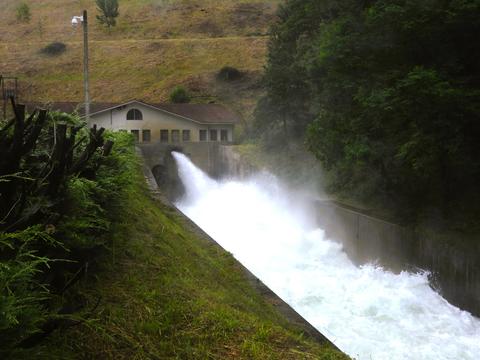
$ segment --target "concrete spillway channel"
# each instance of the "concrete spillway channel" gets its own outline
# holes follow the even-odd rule
[[[324,340],[322,333],[343,351],[357,359],[476,359],[480,351],[480,319],[450,304],[430,286],[429,275],[426,271],[405,271],[405,258],[412,255],[412,248],[403,244],[410,234],[399,227],[326,202],[313,202],[303,203],[276,182],[275,177],[266,175],[218,181],[210,177],[181,153],[173,156],[167,150],[164,166],[173,170],[166,175],[167,170],[157,173],[157,181],[170,181],[175,184],[170,195],[176,206],[246,267],[254,285],[259,277],[269,288],[261,284],[259,290],[270,296],[274,296],[291,318],[304,324],[307,331],[320,340]],[[222,164],[221,156],[214,158],[215,148],[205,152],[204,163],[194,160],[199,153],[190,154],[195,163],[207,171],[229,168],[232,164]],[[390,268],[381,266],[382,256]],[[187,153],[192,149],[176,149]]]

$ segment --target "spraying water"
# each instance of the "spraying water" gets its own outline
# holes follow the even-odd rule
[[[182,154],[173,153],[178,165],[179,175],[186,188],[186,194],[176,205],[292,307],[347,354],[360,360],[415,359],[476,360],[480,358],[480,320],[450,304],[428,286],[427,274],[416,274],[405,272],[394,274],[373,264],[356,267],[343,252],[341,245],[326,238],[324,232],[309,221],[299,207],[295,207],[289,195],[278,186],[272,176],[262,176],[241,182],[233,181],[218,182],[211,179]]]

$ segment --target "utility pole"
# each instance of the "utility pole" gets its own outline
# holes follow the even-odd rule
[[[83,22],[84,44],[84,79],[85,113],[85,117],[88,123],[90,119],[90,103],[89,86],[88,57],[88,23],[87,12],[85,9],[83,12]]]
[[[85,117],[88,123],[90,116],[90,100],[89,89],[88,52],[88,21],[87,12],[85,9],[82,16],[74,16],[72,19],[72,24],[75,28],[79,21],[82,22],[83,32],[83,43],[84,47],[83,52],[83,62],[84,84],[84,90],[85,112]]]

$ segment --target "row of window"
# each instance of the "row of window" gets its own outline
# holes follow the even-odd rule
[[[217,141],[219,140],[218,135],[218,130],[216,129],[210,129],[209,132],[209,137],[207,140],[207,130],[199,130],[199,137],[200,141]],[[228,130],[224,129],[220,129],[220,141],[228,141]]]
[[[160,130],[160,142],[169,142],[169,130]],[[171,142],[180,142],[180,130],[171,130]],[[182,142],[186,142],[190,141],[190,130],[182,130]]]
[[[142,142],[150,142],[151,140],[151,131],[149,130],[142,130]],[[131,130],[131,132],[134,136],[136,142],[139,142],[140,140],[140,130]],[[122,130],[119,131],[127,131],[122,129]]]
[[[180,142],[180,133],[181,135],[182,142],[187,142],[191,141],[191,135],[190,130],[172,130],[171,131],[162,129],[160,132],[160,142],[169,142],[176,143]],[[218,141],[218,129],[210,129],[209,131],[205,130],[199,130],[199,141]],[[151,132],[149,129],[141,130],[142,134],[142,142],[151,142]],[[228,141],[228,130],[224,129],[220,129],[220,141]],[[131,132],[134,136],[136,142],[140,142],[140,130],[131,130]],[[124,129],[119,131],[125,131]]]

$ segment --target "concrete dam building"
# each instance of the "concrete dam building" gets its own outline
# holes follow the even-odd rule
[[[234,127],[240,120],[239,116],[222,105],[216,104],[152,104],[137,100],[133,100],[125,103],[92,103],[90,109],[90,117],[89,126],[95,126],[117,131],[126,131],[132,133],[138,143],[156,143],[175,144],[197,142],[208,142],[231,143],[233,139]],[[78,109],[82,104],[70,102],[50,103],[50,109],[68,113],[72,113],[78,110],[79,116],[84,116],[83,109]],[[32,110],[37,104],[29,104]]]

